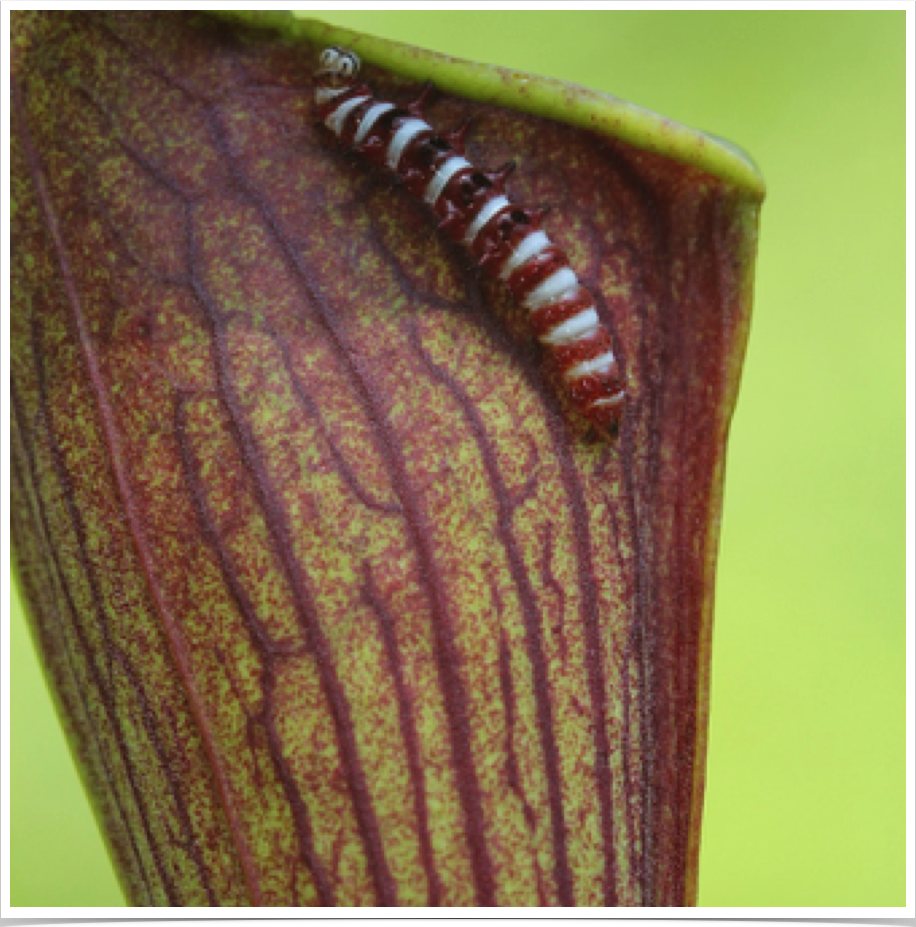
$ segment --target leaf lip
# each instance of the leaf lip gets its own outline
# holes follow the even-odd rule
[[[337,26],[316,19],[300,17],[293,11],[213,10],[210,14],[253,27],[277,31],[294,40],[305,40],[320,45],[342,45],[353,49],[363,60],[406,78],[425,82],[434,71],[434,83],[443,90],[484,103],[495,104],[581,128],[684,163],[732,185],[754,200],[762,201],[767,193],[764,178],[752,157],[737,144],[713,134],[690,127],[608,93],[561,80],[501,66],[475,62]]]

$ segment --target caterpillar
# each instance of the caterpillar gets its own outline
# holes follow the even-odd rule
[[[452,132],[439,133],[423,119],[423,106],[433,86],[428,83],[417,100],[404,108],[376,99],[369,87],[356,83],[361,61],[353,51],[335,46],[322,51],[315,77],[316,121],[326,126],[343,145],[357,152],[367,161],[398,176],[409,193],[429,205],[439,220],[439,229],[452,240],[464,244],[483,272],[504,282],[514,300],[527,310],[531,329],[557,367],[573,407],[603,435],[617,434],[626,395],[608,331],[599,319],[592,294],[580,284],[564,251],[553,243],[541,226],[546,210],[528,208],[509,201],[504,184],[516,166],[511,162],[495,170],[477,168],[464,158],[468,119]]]

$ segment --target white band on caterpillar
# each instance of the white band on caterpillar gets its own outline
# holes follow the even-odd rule
[[[591,407],[597,407],[617,405],[623,401],[626,395],[625,390],[620,389],[618,392],[611,396],[601,397],[595,400],[591,403]]]
[[[573,317],[553,328],[540,339],[544,343],[553,346],[567,345],[592,334],[600,327],[599,319],[596,311],[593,307],[584,310]]]
[[[460,170],[472,166],[469,161],[460,156],[452,156],[439,168],[427,188],[423,198],[429,205],[434,206],[449,180]]]
[[[610,351],[591,359],[585,360],[566,370],[564,375],[567,380],[571,380],[578,379],[596,374],[607,374],[615,363],[615,358],[613,353]]]
[[[400,125],[391,139],[386,156],[386,164],[392,170],[396,171],[402,155],[407,146],[416,136],[425,131],[432,131],[431,126],[422,119],[410,118]]]
[[[342,131],[344,122],[349,114],[360,105],[370,99],[370,95],[366,95],[352,98],[343,102],[326,118],[325,123],[338,137]]]
[[[385,113],[396,108],[394,104],[389,102],[376,102],[366,112],[361,120],[354,139],[354,144],[358,145],[362,143],[368,133],[379,118]]]
[[[529,233],[517,246],[514,252],[508,257],[504,266],[500,273],[500,277],[504,282],[517,269],[529,260],[537,255],[551,245],[551,241],[545,232],[539,230]]]
[[[578,280],[574,271],[567,266],[559,269],[541,283],[524,298],[523,305],[528,309],[533,311],[558,300],[578,286]]]
[[[347,92],[350,88],[346,87],[338,88],[328,87],[319,87],[316,91],[316,101],[318,105],[323,106],[331,100]]]
[[[486,203],[471,223],[464,238],[465,245],[471,245],[484,226],[494,215],[505,207],[509,205],[509,200],[504,196],[498,196]]]

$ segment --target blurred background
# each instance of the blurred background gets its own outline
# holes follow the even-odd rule
[[[905,901],[905,606],[904,585],[905,363],[905,12],[321,12],[312,15],[341,25],[458,56],[557,77],[603,90],[742,145],[760,165],[770,190],[763,212],[754,315],[748,354],[729,450],[714,633],[711,733],[699,900],[702,906],[900,906]],[[124,904],[58,726],[15,595],[11,634],[11,905],[116,906]]]

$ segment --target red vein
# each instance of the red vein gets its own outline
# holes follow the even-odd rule
[[[553,591],[557,599],[560,619],[558,625],[554,630],[559,639],[559,651],[561,660],[565,662],[568,656],[568,645],[565,626],[567,598],[565,590],[554,574],[552,564],[554,550],[553,541],[554,523],[548,521],[541,536],[542,546],[540,568],[544,585]]]
[[[47,439],[54,471],[62,490],[61,496],[76,539],[77,556],[88,584],[97,626],[102,636],[105,656],[123,671],[140,703],[139,714],[167,783],[183,827],[189,825],[189,819],[166,753],[152,719],[149,700],[130,662],[112,639],[98,578],[87,554],[88,547],[85,528],[79,511],[75,504],[73,486],[57,436],[47,419],[47,387],[39,335],[39,320],[36,315],[32,320],[33,354],[37,361],[35,367],[40,415]],[[73,627],[80,647],[86,655],[86,662],[112,725],[112,731],[121,753],[131,790],[138,796],[144,794],[139,786],[129,750],[118,722],[119,716],[114,696],[109,690],[95,662],[95,653],[80,621],[74,620]],[[141,820],[170,902],[174,905],[179,903],[177,890],[166,875],[160,847],[153,837],[148,814],[141,812]],[[79,615],[67,584],[63,584],[65,595],[74,616]],[[56,567],[62,576],[66,575],[56,550],[52,547]],[[202,873],[203,865],[199,857],[195,860]]]
[[[379,829],[364,773],[359,759],[349,707],[342,687],[332,666],[330,647],[321,628],[307,583],[292,552],[292,533],[275,498],[276,493],[266,472],[260,465],[255,439],[241,412],[239,400],[233,385],[223,329],[218,316],[218,309],[195,267],[196,251],[192,213],[196,201],[142,153],[122,138],[121,143],[126,153],[157,182],[170,191],[183,204],[186,220],[186,255],[188,266],[187,287],[202,310],[212,334],[211,348],[214,359],[219,393],[245,464],[252,476],[257,500],[265,515],[265,521],[294,598],[299,623],[313,652],[317,657],[323,688],[330,705],[361,836],[366,850],[377,897],[382,905],[394,905],[396,897],[396,887],[384,856]]]
[[[621,683],[621,707],[623,723],[621,759],[627,836],[627,852],[631,867],[630,875],[632,881],[633,875],[632,869],[636,870],[636,884],[639,884],[641,873],[641,860],[637,855],[636,830],[633,793],[631,780],[632,774],[632,762],[630,746],[632,735],[632,711],[629,674],[634,649],[632,619],[628,619],[629,625],[620,673]],[[612,534],[615,539],[615,551],[620,577],[625,576],[626,566],[622,554],[620,540],[621,536],[619,522],[615,509],[605,495],[606,507],[611,525]],[[632,601],[631,576],[624,581],[626,592],[622,599],[627,602]]]
[[[392,614],[376,588],[369,563],[365,561],[363,595],[376,615],[388,661],[394,680],[398,701],[399,721],[408,756],[408,765],[414,798],[414,809],[417,822],[421,858],[428,884],[427,906],[441,906],[442,885],[435,864],[429,828],[429,817],[420,756],[419,739],[414,718],[413,701],[407,687]]]
[[[334,892],[315,849],[313,831],[308,810],[283,753],[281,739],[272,718],[273,688],[275,681],[274,665],[279,658],[286,655],[269,637],[245,588],[238,578],[230,555],[221,540],[187,433],[187,418],[184,399],[180,398],[176,406],[175,430],[186,483],[189,487],[193,506],[203,536],[213,549],[223,579],[254,645],[261,654],[264,665],[261,681],[263,708],[259,721],[267,737],[268,751],[292,812],[302,858],[313,877],[321,906],[334,906]]]
[[[525,820],[528,827],[532,828],[535,823],[534,812],[523,790],[514,741],[515,734],[516,702],[512,680],[511,659],[504,629],[500,628],[499,645],[499,675],[505,722],[505,747],[507,758],[507,777],[509,788],[516,793],[522,803]]]
[[[516,702],[511,669],[511,658],[504,628],[500,628],[499,667],[500,685],[505,716],[507,767],[507,780],[510,789],[515,792],[522,804],[523,812],[527,828],[532,833],[535,829],[538,818],[525,793],[518,764],[514,740],[515,734]],[[549,905],[542,871],[536,847],[532,845],[532,861],[535,872],[539,902],[542,908]],[[499,594],[494,586],[494,593]]]
[[[670,664],[675,668],[669,709],[672,745],[669,755],[675,758],[674,781],[671,797],[675,815],[674,846],[671,853],[673,879],[670,904],[685,897],[691,808],[695,773],[695,762],[681,763],[681,757],[696,749],[697,708],[695,699],[699,652],[696,626],[675,617],[674,634],[669,636]],[[683,590],[689,614],[701,615],[705,569],[690,569],[691,563],[702,559],[686,538],[695,536],[693,512],[708,512],[709,475],[696,473],[697,460],[691,423],[703,417],[705,394],[690,391],[679,394],[682,404],[678,435],[678,461],[683,474],[676,485],[700,487],[699,476],[704,476],[702,492],[695,495],[691,509],[684,505],[675,515],[673,547],[676,552],[674,562],[678,588]],[[708,263],[702,260],[688,261],[688,282],[685,286],[684,305],[710,298],[713,305],[724,305],[715,268],[722,266],[717,254],[719,242],[715,203],[701,207],[699,240],[705,244]],[[703,356],[721,357],[721,329],[716,329],[720,344],[713,344],[707,334],[686,324],[687,314],[678,313],[673,317],[679,343],[688,349],[678,351],[678,357],[687,357],[694,363]],[[709,389],[714,385],[708,374],[702,380]],[[681,378],[682,382],[692,382],[687,372]],[[715,299],[708,296],[713,289],[716,293]],[[721,387],[718,378],[714,386]],[[713,369],[721,376],[719,368]]]
[[[611,751],[608,733],[608,712],[605,675],[602,663],[602,650],[597,591],[593,580],[594,574],[588,517],[583,490],[567,447],[558,441],[557,448],[562,480],[570,503],[580,594],[580,608],[585,636],[585,659],[590,699],[594,713],[593,738],[595,751],[594,772],[599,803],[604,862],[603,892],[606,907],[618,906],[616,853],[612,805],[612,784],[610,768]]]
[[[293,365],[288,346],[283,339],[272,333],[272,337],[283,358],[284,368],[288,375],[297,400],[306,413],[313,418],[332,455],[338,473],[360,502],[367,508],[387,515],[402,514],[402,507],[396,503],[383,502],[377,499],[363,486],[331,432],[316,402],[309,394]]]
[[[308,581],[295,554],[295,537],[273,483],[261,459],[255,436],[242,411],[240,399],[233,381],[225,329],[218,315],[218,308],[197,273],[191,204],[187,204],[191,290],[202,310],[210,328],[212,352],[220,399],[227,412],[246,470],[251,474],[255,497],[265,516],[265,523],[295,603],[297,618],[309,647],[317,662],[323,690],[330,706],[341,756],[378,901],[380,906],[396,906],[396,886],[385,857],[379,827],[358,749],[349,703],[333,663],[333,651],[322,627]]]
[[[443,690],[458,791],[464,815],[477,903],[481,907],[496,907],[493,867],[485,836],[480,785],[470,748],[470,725],[465,688],[461,675],[461,657],[456,642],[445,591],[438,577],[431,535],[426,516],[410,488],[411,484],[405,460],[367,374],[359,363],[334,312],[320,295],[310,273],[283,233],[273,209],[251,184],[236,164],[221,123],[214,113],[212,123],[216,146],[226,159],[238,187],[262,216],[265,227],[278,246],[349,374],[355,390],[378,437],[394,489],[404,511],[406,525],[420,564],[420,577],[427,590],[431,607],[437,664]]]
[[[296,608],[297,619],[318,662],[323,689],[330,705],[361,836],[364,842],[378,899],[383,906],[394,905],[396,897],[396,887],[384,855],[378,826],[358,752],[348,702],[332,664],[330,646],[320,625],[315,606],[305,578],[293,553],[292,532],[275,497],[276,493],[267,472],[261,465],[254,435],[245,421],[232,380],[224,329],[220,321],[216,304],[196,269],[196,243],[193,226],[193,209],[196,201],[142,153],[122,139],[124,150],[142,169],[179,199],[184,208],[186,228],[187,287],[200,307],[211,331],[211,347],[221,401],[229,416],[231,427],[246,467],[252,476],[256,497],[261,508],[276,552],[289,582]]]
[[[505,483],[479,411],[456,378],[436,363],[422,345],[415,323],[408,328],[411,343],[432,378],[445,386],[457,401],[472,431],[497,508],[496,532],[505,551],[510,571],[522,608],[527,653],[532,670],[538,726],[545,766],[555,863],[555,877],[561,906],[570,907],[575,905],[569,865],[558,747],[556,743],[550,693],[550,680],[543,648],[540,616],[537,599],[512,528],[514,509],[521,500],[514,500]]]
[[[42,559],[53,564],[53,575],[64,599],[72,628],[105,712],[112,721],[112,730],[136,810],[145,834],[169,906],[177,906],[177,893],[165,870],[160,849],[152,837],[149,817],[143,805],[132,764],[121,732],[113,722],[115,716],[111,694],[101,677],[78,617],[78,613],[55,545],[50,541],[51,532],[44,500],[39,490],[40,483],[36,467],[35,449],[26,438],[27,432],[22,424],[24,416],[16,384],[11,381],[12,412],[16,423],[14,434],[19,436],[23,446],[21,452],[26,460],[32,490],[29,494],[40,526],[40,545],[45,553]],[[115,777],[92,720],[87,698],[74,662],[74,655],[67,643],[64,619],[55,608],[45,613],[47,617],[56,618],[63,640],[61,649],[72,678],[69,690],[79,704],[85,719],[83,725],[87,737],[91,738],[114,804],[121,818],[123,828],[135,858],[135,866],[145,887],[149,905],[155,902],[153,890],[134,831],[128,822],[128,813],[123,806]],[[14,452],[12,469],[24,492],[28,491]]]
[[[660,327],[657,338],[637,338],[637,357],[627,363],[633,377],[642,387],[633,397],[619,434],[621,486],[633,551],[633,640],[639,669],[637,706],[640,722],[640,813],[642,838],[639,868],[642,907],[660,906],[656,893],[659,789],[657,778],[659,749],[655,711],[660,696],[658,675],[659,638],[655,620],[655,585],[652,574],[654,560],[652,528],[639,516],[646,508],[638,504],[637,494],[650,499],[657,491],[661,461],[659,441],[662,396],[660,360],[669,349],[664,328]],[[643,267],[646,257],[656,265],[651,279],[662,281],[654,298],[661,313],[672,304],[670,281],[664,269],[671,266],[668,220],[655,194],[635,167],[613,144],[606,144],[602,151],[623,184],[630,188],[643,207],[646,224],[650,227],[655,246],[638,255],[632,246],[621,245],[621,250],[632,253],[634,266]],[[640,320],[652,320],[647,283],[641,278],[633,284],[640,303],[632,312]],[[639,433],[646,435],[646,445],[640,454]],[[608,314],[603,301],[598,304],[599,317]],[[655,348],[650,357],[650,344]]]
[[[203,705],[194,685],[192,674],[179,632],[156,580],[153,559],[143,528],[143,522],[132,495],[129,478],[122,457],[121,442],[106,384],[98,362],[52,199],[44,175],[44,171],[26,122],[24,100],[17,80],[11,76],[11,95],[17,115],[16,121],[37,200],[55,251],[63,285],[91,389],[94,394],[102,432],[123,510],[150,596],[157,611],[178,673],[184,687],[191,713],[199,732],[238,853],[250,900],[255,907],[260,903],[259,889],[255,881],[249,849],[238,837],[238,815],[231,801],[229,787]]]

